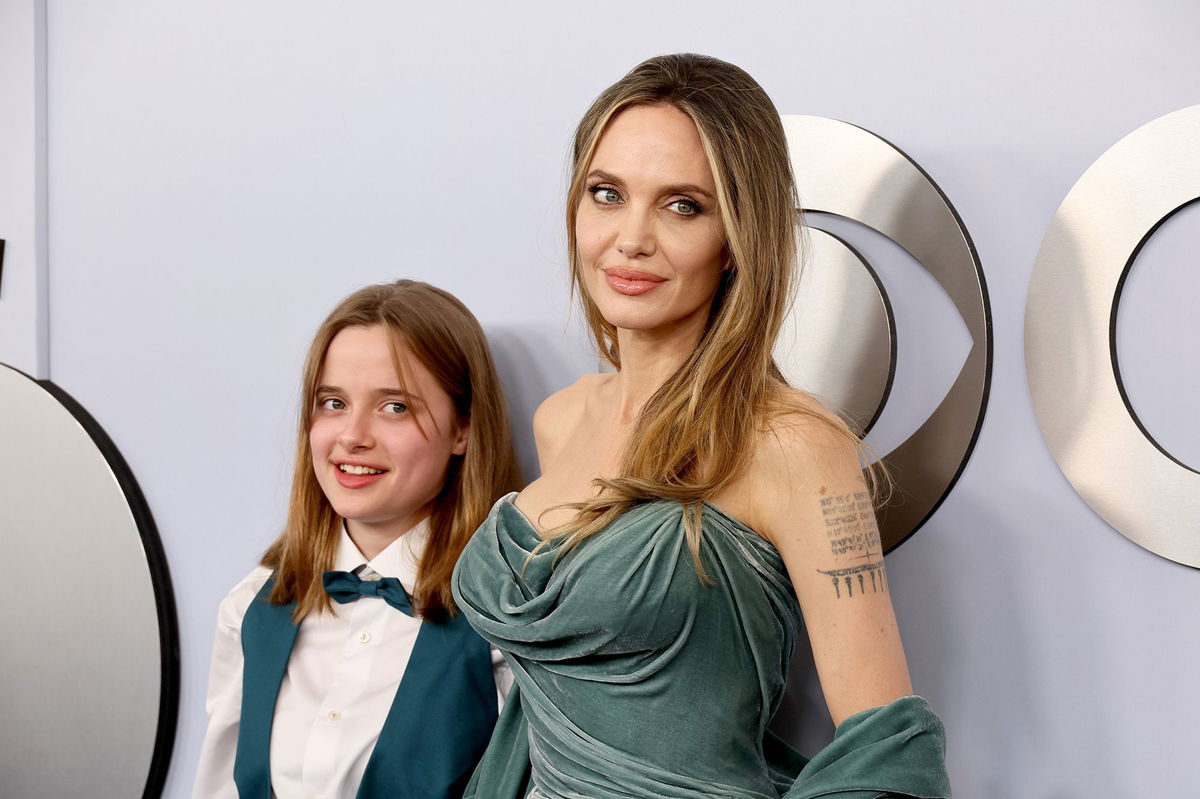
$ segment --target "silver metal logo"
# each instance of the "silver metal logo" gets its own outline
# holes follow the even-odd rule
[[[1200,568],[1200,473],[1176,460],[1146,433],[1129,404],[1121,383],[1114,333],[1121,286],[1142,245],[1169,216],[1200,198],[1200,106],[1192,106],[1156,119],[1125,137],[1100,157],[1074,185],[1052,219],[1036,259],[1028,295],[1025,322],[1025,357],[1028,380],[1041,431],[1062,472],[1089,506],[1120,533],[1146,549],[1177,562]]]
[[[916,531],[949,494],[971,455],[986,409],[991,376],[992,340],[990,307],[981,265],[965,227],[943,193],[914,161],[888,142],[855,125],[821,117],[786,115],[782,116],[802,205],[807,210],[853,219],[890,239],[917,260],[946,292],[966,326],[973,344],[951,388],[933,412],[909,438],[884,456],[897,481],[897,499],[879,514],[884,548],[893,549]],[[868,428],[886,404],[895,368],[894,327],[885,291],[863,259],[836,236],[812,229],[809,287],[800,293],[776,349],[776,360],[791,382],[827,400],[849,419]]]

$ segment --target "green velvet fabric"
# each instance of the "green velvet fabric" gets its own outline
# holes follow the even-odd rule
[[[479,633],[505,653],[517,683],[466,796],[487,799],[521,797],[529,787],[549,799],[629,799],[633,797],[772,799],[911,797],[934,799],[950,796],[944,769],[942,725],[921,698],[909,697],[843,721],[832,744],[807,762],[766,730],[782,698],[790,655],[800,628],[799,609],[781,558],[770,543],[714,506],[704,506],[701,559],[711,583],[701,582],[685,540],[681,505],[667,501],[642,504],[562,558],[552,545],[529,557],[541,538],[508,496],[501,499],[465,549],[454,574],[454,593],[460,609]]]

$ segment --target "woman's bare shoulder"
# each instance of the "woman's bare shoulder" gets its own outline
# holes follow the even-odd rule
[[[776,461],[781,458],[789,462],[819,462],[830,455],[839,459],[848,453],[858,454],[857,438],[842,418],[812,395],[803,391],[789,388],[780,390],[773,399],[769,413],[765,415],[752,444],[753,461],[764,461],[769,465],[780,465]]]
[[[560,447],[564,438],[582,417],[589,398],[614,377],[608,374],[586,374],[577,379],[574,383],[552,394],[543,401],[534,413],[533,426],[535,441],[541,463],[545,466]]]
[[[857,439],[840,417],[807,392],[781,386],[772,398],[769,409],[751,435],[742,467],[719,493],[716,502],[768,537],[780,518],[786,518],[795,499],[834,485],[860,479]]]
[[[856,437],[838,415],[805,392],[787,389],[774,398],[770,413],[766,414],[750,442],[745,465],[728,489],[736,504],[746,509],[753,527],[771,539],[771,530],[797,510],[796,504],[811,496],[834,490],[842,490],[861,481],[860,449]]]
[[[611,379],[612,375],[598,374],[587,374],[580,377],[572,384],[550,395],[539,405],[534,415],[535,433],[539,423],[558,425],[581,413],[588,398],[600,386]]]

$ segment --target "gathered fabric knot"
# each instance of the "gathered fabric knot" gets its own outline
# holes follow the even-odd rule
[[[350,572],[333,570],[324,572],[322,580],[325,591],[332,599],[340,604],[344,604],[356,601],[360,598],[370,596],[382,598],[387,604],[409,616],[413,616],[414,612],[408,595],[400,581],[396,578],[387,577],[365,580]]]

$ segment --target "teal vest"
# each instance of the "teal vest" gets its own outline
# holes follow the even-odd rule
[[[474,632],[461,614],[441,622],[423,621],[410,659],[356,794],[359,799],[458,799],[489,740],[497,716],[496,695],[489,645]],[[245,613],[241,632],[244,661],[242,708],[233,776],[241,799],[271,799],[269,747],[275,705],[299,627],[290,620],[295,604],[273,605],[268,600],[274,578],[268,580]]]

